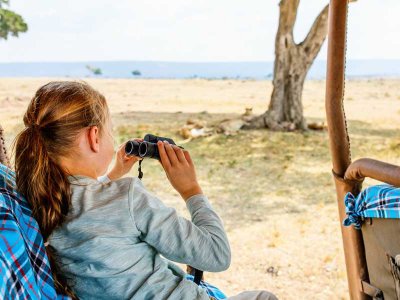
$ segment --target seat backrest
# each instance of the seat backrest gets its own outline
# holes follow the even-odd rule
[[[43,238],[40,232],[38,224],[32,216],[31,210],[28,203],[15,189],[15,174],[8,168],[0,164],[0,269],[1,276],[0,281],[0,299],[68,299],[68,297],[57,295],[55,289],[49,262],[44,244]]]
[[[400,232],[400,188],[390,185],[383,184],[367,187],[356,198],[350,193],[346,195],[345,201],[347,217],[344,221],[345,226],[353,225],[357,228],[361,228],[369,277],[369,282],[362,281],[362,288],[365,294],[369,295],[374,299],[383,299],[387,300],[396,299],[400,299],[400,240],[399,236]]]

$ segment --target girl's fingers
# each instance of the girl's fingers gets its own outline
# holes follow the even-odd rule
[[[171,167],[171,163],[166,152],[165,147],[163,142],[159,141],[160,142],[157,142],[158,149],[161,161],[162,166],[166,169]]]
[[[175,152],[171,145],[167,142],[164,142],[165,149],[168,156],[170,162],[172,166],[177,165],[179,161]]]
[[[179,161],[179,162],[184,163],[186,163],[187,162],[182,150],[182,149],[177,146],[173,145],[175,146],[172,146],[172,147],[174,150],[176,154]]]
[[[187,162],[190,164],[188,165],[193,165],[193,162],[188,151],[187,150],[183,150],[183,153]]]
[[[143,159],[141,157],[133,156],[125,155],[125,156],[124,160],[126,161],[130,161],[134,160],[132,161],[138,161]]]

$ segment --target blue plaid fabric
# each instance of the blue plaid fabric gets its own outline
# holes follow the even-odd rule
[[[204,289],[205,289],[208,295],[209,295],[211,299],[217,299],[215,300],[223,299],[227,299],[227,298],[223,293],[222,291],[221,291],[216,287],[206,282],[202,281],[201,280],[199,286]],[[193,281],[194,281],[194,276],[187,274],[186,277],[186,279]]]
[[[42,236],[41,236],[37,222],[31,215],[31,211],[27,202],[15,189],[15,174],[0,163],[0,274],[0,299],[69,299],[68,297],[57,295],[55,289],[48,259],[46,253]]]
[[[364,190],[356,197],[349,192],[345,197],[345,202],[347,218],[342,222],[346,226],[354,225],[355,228],[360,229],[363,221],[366,218],[391,218],[400,219],[400,188],[385,184],[368,187]]]

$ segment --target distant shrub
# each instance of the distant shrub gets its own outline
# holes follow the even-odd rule
[[[86,66],[86,67],[90,72],[91,70],[92,74],[97,75],[102,75],[102,70],[99,68],[94,67],[89,65]]]

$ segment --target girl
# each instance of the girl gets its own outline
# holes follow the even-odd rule
[[[175,146],[160,142],[158,144],[162,165],[170,182],[183,198],[192,218],[192,222],[178,216],[175,210],[166,206],[158,199],[146,190],[140,180],[130,177],[122,178],[139,158],[125,156],[123,144],[118,151],[115,165],[107,175],[107,184],[96,179],[106,172],[114,154],[110,114],[104,97],[84,82],[50,82],[37,91],[24,116],[25,129],[17,136],[15,144],[16,157],[15,164],[17,187],[29,202],[47,245],[47,250],[51,263],[57,292],[84,299],[209,299],[207,292],[186,278],[186,274],[176,265],[165,259],[189,265],[202,270],[216,272],[225,270],[229,267],[231,256],[228,240],[221,221],[212,208],[197,181],[193,163],[188,152]],[[268,300],[269,294],[262,292],[245,299],[260,299],[262,293]]]

